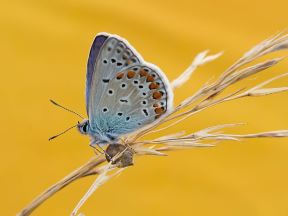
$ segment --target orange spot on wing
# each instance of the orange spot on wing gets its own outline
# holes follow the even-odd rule
[[[146,81],[149,82],[153,82],[154,81],[154,77],[150,75],[148,75]]]
[[[153,93],[153,99],[161,99],[162,95],[160,92],[157,91]]]
[[[149,86],[150,91],[152,89],[156,89],[160,86],[155,83],[153,81]]]
[[[122,73],[117,73],[116,76],[117,79],[122,79],[124,75],[124,73],[120,72]]]
[[[128,71],[127,73],[127,77],[130,79],[134,77],[135,76],[135,72],[133,71]]]
[[[140,75],[141,77],[146,76],[147,76],[148,72],[146,71],[142,68],[140,71]]]
[[[154,110],[156,114],[160,114],[164,113],[165,109],[163,107],[159,107]]]

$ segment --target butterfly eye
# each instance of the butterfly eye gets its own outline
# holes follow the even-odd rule
[[[87,133],[88,129],[88,124],[84,124],[82,129],[84,133]]]

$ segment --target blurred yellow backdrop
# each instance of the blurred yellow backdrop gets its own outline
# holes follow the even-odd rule
[[[51,105],[48,100],[52,98],[85,115],[84,91],[87,55],[94,37],[98,32],[106,31],[126,38],[142,55],[146,60],[156,64],[166,73],[169,79],[173,79],[187,67],[197,53],[205,49],[210,49],[213,53],[224,50],[226,54],[218,60],[200,68],[189,83],[176,92],[176,103],[195,91],[202,83],[218,75],[244,52],[258,42],[288,26],[287,0],[275,0],[270,2],[243,0],[161,1],[97,1],[93,0],[71,1],[1,1],[0,16],[1,78],[1,167],[1,215],[14,215],[38,194],[92,157],[94,153],[88,146],[88,138],[82,136],[75,130],[51,142],[47,141],[48,137],[74,124],[78,118]],[[120,176],[111,180],[97,191],[80,210],[87,215],[226,215],[281,216],[288,215],[288,146],[287,139],[259,139],[240,142],[226,142],[214,148],[171,152],[168,157],[138,157],[134,167],[129,168]],[[264,131],[288,128],[288,93],[260,98],[245,99],[224,104],[207,110],[172,129],[168,132],[183,130],[190,132],[216,124],[246,122],[247,125],[229,130],[240,133]],[[68,215],[96,177],[90,177],[74,183],[60,192],[35,211],[32,215]],[[288,70],[288,61],[284,60],[280,65],[244,82],[239,86],[251,85]],[[288,79],[275,82],[273,86],[287,85]],[[287,56],[287,52],[280,53]]]

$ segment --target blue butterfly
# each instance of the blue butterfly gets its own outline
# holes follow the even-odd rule
[[[118,36],[105,33],[99,33],[96,37],[92,45],[88,59],[86,81],[86,109],[89,117],[76,126],[82,134],[89,135],[91,139],[90,145],[116,144],[121,136],[129,134],[142,129],[146,126],[154,123],[165,115],[172,109],[173,97],[173,93],[168,80],[164,73],[156,66],[146,62],[126,40]]]

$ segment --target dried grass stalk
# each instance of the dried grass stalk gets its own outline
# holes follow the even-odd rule
[[[253,65],[248,66],[248,64],[261,57],[270,53],[288,48],[288,34],[280,33],[260,43],[247,52],[231,66],[227,68],[221,76],[213,82],[208,82],[192,95],[184,100],[162,119],[155,124],[151,125],[143,130],[122,139],[122,144],[130,147],[118,152],[108,164],[103,164],[105,160],[104,156],[96,157],[48,189],[40,195],[18,214],[22,216],[31,214],[31,212],[46,200],[64,187],[77,179],[87,176],[98,174],[98,177],[88,191],[75,208],[71,215],[76,215],[79,209],[93,192],[100,186],[112,177],[123,171],[125,166],[131,165],[130,159],[129,164],[122,160],[125,157],[130,157],[132,152],[137,155],[151,155],[162,156],[166,155],[163,151],[200,147],[212,147],[225,140],[239,141],[245,138],[276,137],[288,137],[288,130],[282,130],[265,132],[248,134],[229,134],[218,131],[230,127],[238,126],[241,124],[228,124],[212,126],[193,133],[187,134],[183,131],[157,138],[152,140],[140,139],[150,133],[156,133],[162,130],[172,127],[195,114],[203,110],[221,103],[245,97],[256,97],[288,91],[288,87],[262,88],[265,86],[278,79],[285,77],[288,73],[286,73],[276,76],[249,89],[242,88],[228,95],[222,95],[225,90],[232,85],[240,81],[265,70],[279,63],[284,58],[276,58],[264,61]],[[173,89],[178,88],[189,79],[197,67],[218,58],[223,53],[207,56],[208,50],[198,54],[190,66],[176,79],[171,84]],[[129,150],[129,154],[125,153]],[[167,125],[162,125],[167,122]],[[116,167],[123,167],[119,169]]]

